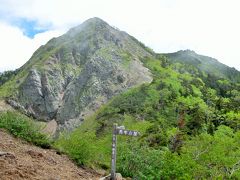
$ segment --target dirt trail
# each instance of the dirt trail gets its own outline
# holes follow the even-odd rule
[[[0,180],[24,180],[22,179],[30,180],[66,180],[95,179],[99,179],[100,175],[92,170],[86,170],[78,167],[64,155],[59,155],[53,150],[46,150],[29,144],[19,139],[13,137],[4,130],[0,129]]]

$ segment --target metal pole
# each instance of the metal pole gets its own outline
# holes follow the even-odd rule
[[[116,152],[117,146],[116,148],[117,140],[117,134],[116,136],[117,130],[117,124],[115,124],[113,125],[113,129],[112,144],[112,152],[111,167],[111,176],[110,180],[115,180],[116,178]]]

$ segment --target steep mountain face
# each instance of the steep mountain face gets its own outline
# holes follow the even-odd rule
[[[23,109],[36,118],[41,120],[48,121],[55,119],[60,128],[65,128],[70,129],[80,124],[86,116],[92,113],[113,96],[130,88],[144,83],[148,83],[152,81],[151,74],[148,69],[144,67],[139,59],[143,58],[147,56],[152,56],[151,52],[142,47],[140,43],[126,33],[113,28],[99,18],[93,18],[86,21],[81,25],[70,30],[61,37],[50,40],[46,45],[41,47],[35,52],[31,58],[19,71],[20,71],[14,80],[18,84],[14,91],[12,98],[15,102],[10,103]]]
[[[218,77],[219,78],[223,78],[228,79],[234,82],[240,82],[240,72],[235,69],[236,68],[231,68],[221,63],[215,59],[207,56],[200,55],[190,50],[180,50],[180,51],[173,53],[163,54],[167,57],[174,62],[182,63],[186,64],[191,65],[208,74],[210,74]]]

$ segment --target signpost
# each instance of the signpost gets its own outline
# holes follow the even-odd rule
[[[124,126],[117,126],[117,124],[114,124],[113,127],[112,145],[112,150],[111,167],[111,178],[109,179],[114,180],[116,179],[116,155],[117,145],[116,147],[117,143],[117,135],[122,135],[133,136],[135,137],[140,135],[141,134],[137,131],[129,130],[125,130]]]

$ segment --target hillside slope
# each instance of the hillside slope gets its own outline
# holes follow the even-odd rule
[[[42,149],[38,147],[31,145],[19,139],[14,138],[5,131],[0,128],[0,179],[3,180],[14,179],[21,180],[44,179],[48,180],[52,179],[66,179],[70,180],[83,179],[99,179],[100,175],[93,171],[83,169],[78,167],[72,162],[64,155],[58,155],[55,150],[50,150]]]
[[[124,176],[139,179],[175,179],[240,179],[240,165],[238,162],[240,158],[240,148],[239,144],[240,126],[240,85],[225,79],[220,78],[215,81],[208,81],[203,78],[201,71],[186,64],[172,63],[164,56],[159,56],[158,59],[148,59],[143,60],[144,65],[150,69],[154,79],[150,84],[144,84],[140,86],[129,90],[115,97],[108,103],[95,113],[93,117],[84,121],[82,125],[70,134],[65,134],[57,140],[56,145],[77,161],[87,165],[92,164],[102,167],[108,167],[108,157],[111,151],[111,135],[113,122],[123,126],[127,129],[137,130],[141,133],[141,137],[137,138],[119,136],[118,141],[117,170]],[[75,156],[79,151],[92,156]],[[78,147],[77,150],[71,147]]]
[[[216,59],[207,56],[201,55],[200,55],[191,50],[180,50],[180,51],[172,53],[170,53],[162,54],[169,58],[172,62],[176,62],[190,65],[206,73],[207,74],[213,75],[219,77],[217,78],[222,78],[230,80],[233,82],[240,82],[240,72],[235,69],[236,68],[231,68],[221,63]]]

